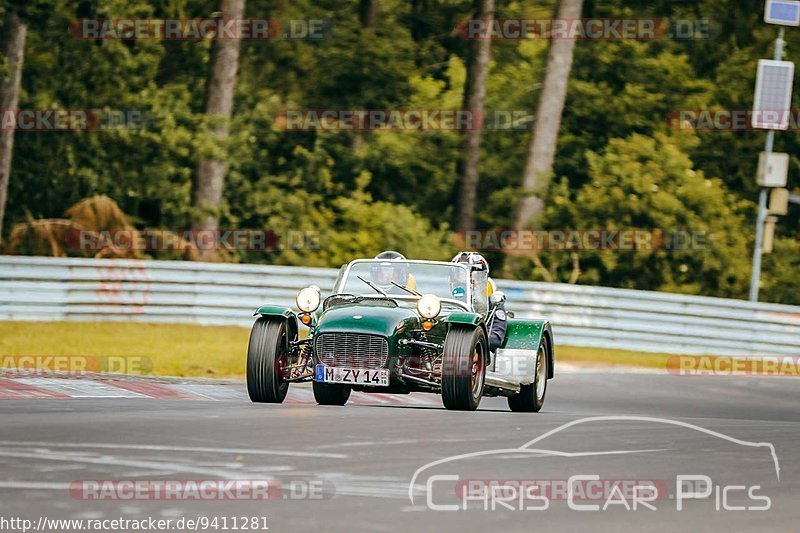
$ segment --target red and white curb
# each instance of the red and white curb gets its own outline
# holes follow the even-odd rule
[[[109,379],[101,377],[85,378],[37,377],[0,377],[0,399],[59,399],[82,398],[187,400],[234,401],[250,402],[244,383],[213,384],[207,381],[197,382],[190,381],[170,382],[144,380],[138,377]],[[359,405],[415,406],[422,407],[441,407],[439,396],[422,394],[401,395],[376,393],[372,394],[353,392],[348,403]],[[290,386],[285,404],[316,404],[312,390],[306,386]]]

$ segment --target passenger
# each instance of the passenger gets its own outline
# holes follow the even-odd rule
[[[488,345],[490,353],[494,353],[504,342],[507,329],[507,315],[505,309],[505,298],[502,292],[495,290],[495,283],[489,276],[489,265],[485,258],[476,252],[461,252],[453,258],[451,262],[466,265],[470,271],[472,294],[472,306],[475,311],[486,315],[487,330],[489,334]],[[497,293],[490,306],[490,295]],[[458,299],[454,290],[453,294],[454,298]]]

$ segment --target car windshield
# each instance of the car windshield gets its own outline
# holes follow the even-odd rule
[[[361,295],[377,295],[376,291],[358,277],[370,282],[391,297],[402,296],[413,297],[410,293],[398,287],[394,283],[401,285],[422,294],[433,294],[441,298],[457,300],[466,305],[469,300],[469,272],[465,266],[452,263],[403,261],[358,260],[350,264],[336,291],[338,293]]]

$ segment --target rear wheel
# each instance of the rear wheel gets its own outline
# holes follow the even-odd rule
[[[319,405],[333,405],[342,406],[346,404],[349,398],[351,391],[351,387],[344,385],[332,385],[315,381],[312,386],[315,399]]]
[[[251,401],[259,403],[282,403],[286,396],[289,384],[286,380],[289,357],[289,343],[286,320],[273,317],[259,317],[253,326],[248,347],[247,362],[247,390]]]
[[[486,337],[482,328],[459,326],[453,325],[449,330],[444,342],[442,368],[442,402],[447,409],[472,411],[476,410],[482,398],[486,371],[487,351]]]
[[[539,412],[542,408],[544,403],[547,384],[548,364],[549,352],[547,344],[543,341],[540,345],[537,356],[534,384],[522,385],[519,393],[508,398],[508,405],[511,410],[517,412]]]

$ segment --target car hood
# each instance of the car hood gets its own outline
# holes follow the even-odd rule
[[[352,332],[376,334],[388,337],[406,330],[418,328],[420,323],[419,315],[413,308],[405,307],[397,307],[375,306],[361,303],[350,305],[340,305],[323,312],[318,321],[315,334],[327,332]]]

